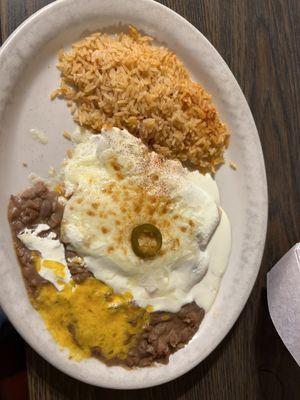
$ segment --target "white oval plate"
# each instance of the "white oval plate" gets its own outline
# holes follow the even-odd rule
[[[259,269],[264,246],[267,221],[267,189],[264,162],[258,134],[250,110],[239,86],[223,59],[201,33],[185,20],[169,9],[151,0],[132,0],[128,1],[110,0],[58,0],[32,16],[15,31],[3,46],[0,52],[0,211],[1,215],[0,238],[0,295],[1,305],[15,327],[29,344],[49,362],[64,372],[80,380],[99,386],[122,389],[147,387],[160,384],[180,376],[201,362],[221,341],[233,325],[243,308],[253,286]],[[18,192],[28,185],[27,176],[32,170],[46,177],[49,165],[58,166],[64,156],[67,145],[62,137],[63,130],[75,127],[64,101],[50,102],[49,95],[59,82],[59,74],[55,67],[57,52],[61,47],[69,45],[88,32],[103,30],[110,32],[120,31],[127,24],[132,24],[176,52],[194,77],[211,93],[223,120],[228,124],[232,134],[230,145],[226,158],[237,163],[238,169],[234,172],[227,164],[221,168],[216,177],[220,189],[222,204],[229,216],[232,226],[232,250],[230,262],[214,305],[205,318],[198,332],[190,343],[171,357],[169,364],[131,371],[118,367],[108,367],[93,358],[79,363],[69,360],[65,352],[60,350],[49,334],[39,316],[29,303],[12,244],[6,212],[10,194]],[[30,128],[40,128],[49,135],[49,144],[44,146],[31,140]],[[28,168],[24,168],[23,162],[28,163]]]

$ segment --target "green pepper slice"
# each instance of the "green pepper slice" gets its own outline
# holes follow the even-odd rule
[[[135,254],[139,257],[143,259],[153,257],[158,253],[161,248],[162,244],[162,235],[159,229],[155,225],[148,223],[142,224],[135,227],[132,231],[131,238],[131,242],[132,248]]]

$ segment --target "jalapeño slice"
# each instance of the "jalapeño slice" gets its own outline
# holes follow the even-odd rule
[[[162,244],[162,236],[160,231],[155,225],[148,223],[142,224],[135,227],[132,231],[131,238],[131,242],[132,248],[135,254],[139,257],[143,259],[153,257],[158,253],[161,248]]]

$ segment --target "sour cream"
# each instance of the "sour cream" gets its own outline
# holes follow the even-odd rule
[[[52,232],[45,237],[39,237],[38,234],[45,231],[49,230],[51,227],[45,224],[40,224],[34,229],[25,229],[24,231],[17,235],[18,239],[30,250],[35,251],[39,253],[35,260],[37,271],[39,275],[50,282],[60,291],[64,288],[65,284],[71,281],[71,275],[66,263],[64,245],[56,238],[56,234]]]

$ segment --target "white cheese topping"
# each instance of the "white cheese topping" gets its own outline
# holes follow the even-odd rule
[[[64,184],[69,194],[73,194],[66,205],[62,225],[62,233],[64,241],[71,244],[76,252],[82,256],[88,269],[99,279],[109,285],[117,292],[130,291],[138,305],[143,306],[152,305],[154,310],[178,311],[182,305],[195,299],[198,305],[207,309],[212,303],[219,286],[221,276],[227,265],[230,249],[230,224],[219,208],[219,195],[217,185],[210,175],[201,175],[197,172],[190,172],[178,162],[163,159],[155,153],[148,151],[141,141],[125,131],[114,128],[98,135],[86,136],[83,142],[76,146],[72,158],[64,161],[62,173]],[[131,247],[130,236],[134,226],[148,222],[153,223],[162,232],[163,242],[161,253],[152,259],[144,260],[136,256]],[[199,296],[197,289],[202,281],[209,290],[203,290],[203,285],[199,287]],[[210,275],[219,277],[210,283]],[[219,253],[221,257],[216,257],[214,253]]]
[[[53,284],[58,290],[62,290],[65,284],[71,280],[71,275],[66,263],[64,246],[56,237],[55,233],[51,232],[45,237],[39,237],[38,234],[51,228],[45,224],[40,224],[34,229],[26,229],[17,236],[26,247],[30,250],[39,252],[41,259],[39,264],[40,264],[38,271],[39,275]]]

